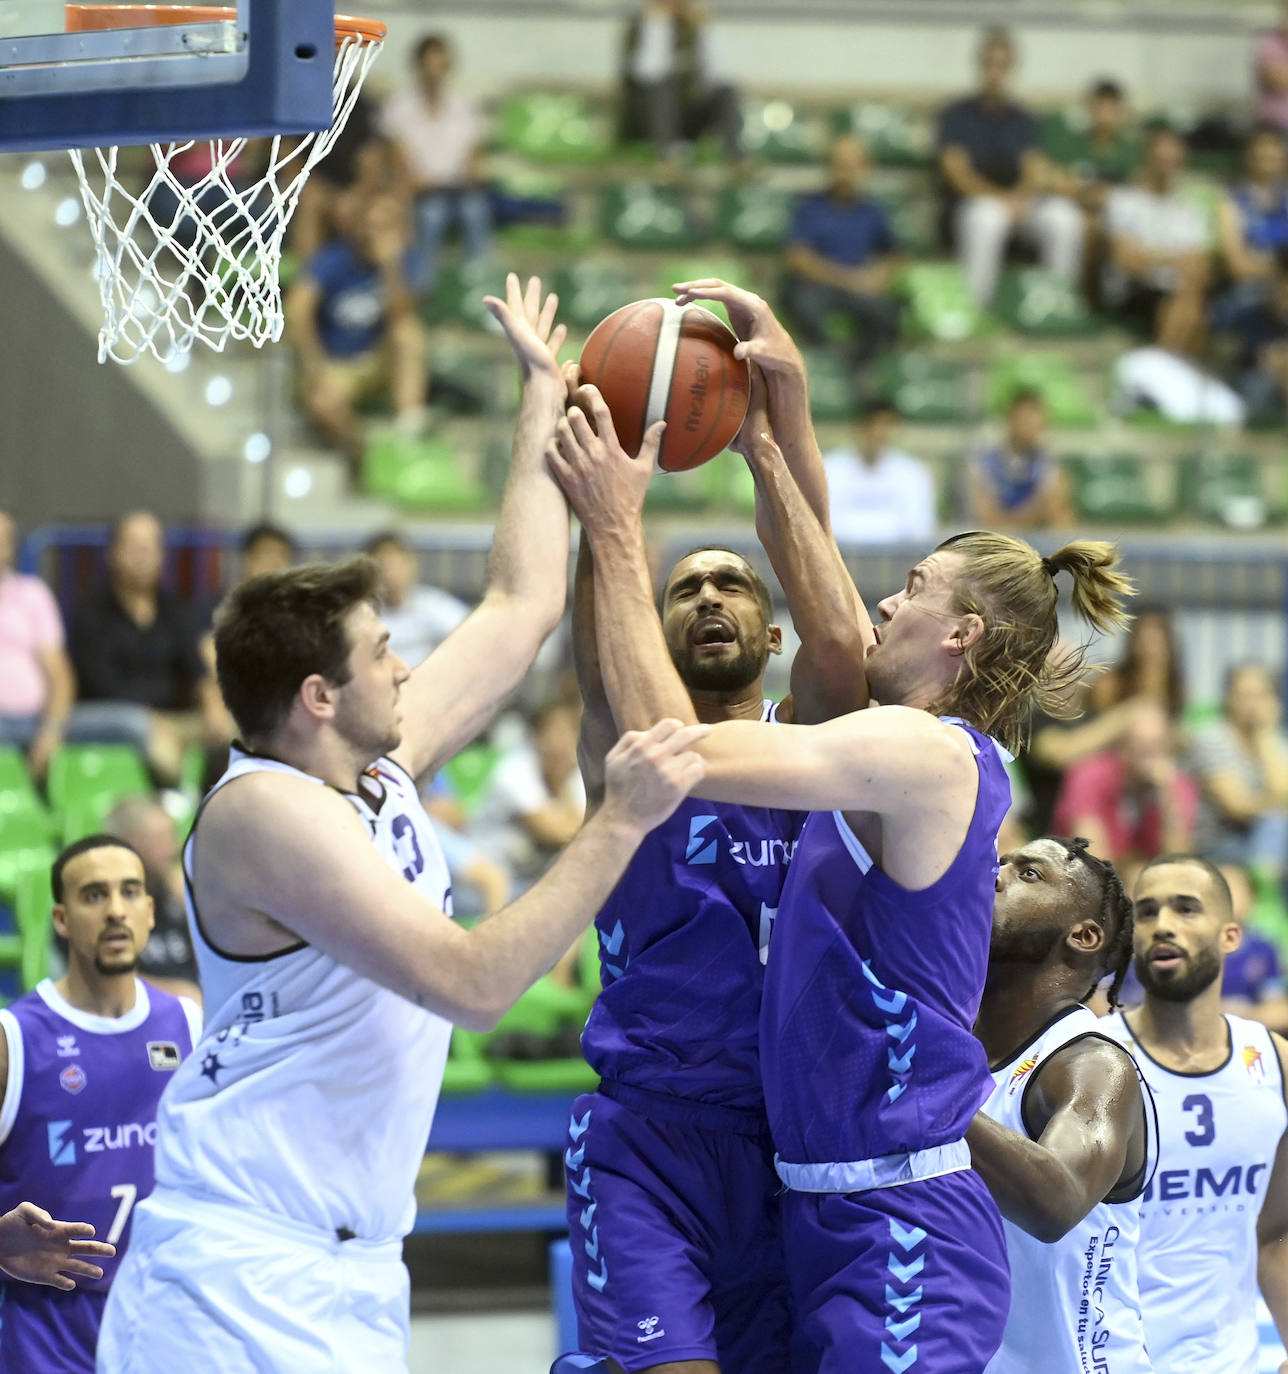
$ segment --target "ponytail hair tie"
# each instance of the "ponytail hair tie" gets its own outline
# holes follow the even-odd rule
[[[1059,569],[1052,559],[1044,556],[1041,560],[1042,566],[1049,576],[1053,579]]]

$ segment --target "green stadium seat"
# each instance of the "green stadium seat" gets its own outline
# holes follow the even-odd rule
[[[978,406],[973,403],[970,373],[956,362],[922,353],[910,352],[889,354],[878,362],[873,373],[874,386],[877,393],[892,404],[904,418],[917,423],[964,423],[978,418]]]
[[[474,513],[487,509],[491,503],[490,493],[462,469],[460,459],[453,448],[441,440],[430,438],[413,439],[390,431],[374,435],[368,447],[363,476],[364,487],[370,494],[383,496],[404,507],[446,514]]]
[[[1100,413],[1079,374],[1065,358],[1057,354],[1028,353],[997,359],[989,370],[986,382],[987,410],[1000,415],[1005,411],[1013,395],[1020,390],[1034,390],[1042,395],[1052,424],[1059,428],[1091,428],[1099,422]]]
[[[1158,524],[1168,522],[1175,514],[1175,494],[1170,489],[1158,487],[1158,472],[1152,474],[1138,456],[1119,453],[1066,457],[1064,466],[1071,483],[1075,505],[1080,517],[1094,522],[1123,522],[1131,524]]]
[[[791,226],[792,198],[783,191],[753,183],[729,186],[721,196],[717,213],[717,226],[722,237],[744,251],[775,251],[781,247]]]
[[[961,340],[976,337],[987,331],[988,321],[970,293],[960,266],[948,263],[919,263],[908,266],[899,274],[898,289],[908,303],[905,318],[906,325],[913,333],[943,341]]]
[[[0,844],[14,845],[47,842],[56,832],[56,824],[37,792],[28,771],[24,755],[16,748],[4,747],[0,749]]]
[[[27,874],[33,871],[46,873],[46,881],[57,851],[52,843],[38,843],[0,844],[0,899],[12,904],[15,903]]]
[[[916,118],[901,106],[867,102],[842,108],[832,116],[832,128],[835,133],[856,135],[865,141],[874,160],[883,165],[905,167],[921,167],[929,165],[933,158],[933,130],[929,119]]]
[[[716,459],[700,468],[685,472],[655,474],[646,491],[645,506],[650,513],[661,514],[705,511],[721,504],[725,493],[718,481],[713,487],[710,468],[720,460]]]
[[[480,741],[468,746],[445,764],[443,773],[457,800],[468,815],[475,811],[484,798],[493,773],[500,758],[500,751],[489,743]]]
[[[1080,291],[1072,284],[1053,274],[1035,268],[1011,270],[1003,275],[994,309],[1002,320],[1020,333],[1048,337],[1080,337],[1098,333],[1103,327],[1103,322],[1092,313]]]
[[[933,195],[900,193],[877,190],[874,196],[885,211],[898,246],[904,254],[916,257],[931,257],[940,252],[939,211],[937,202]]]
[[[628,273],[618,258],[590,258],[561,267],[554,276],[552,285],[559,297],[559,318],[571,324],[589,330],[615,310],[631,302],[638,294]]]
[[[622,247],[654,250],[685,249],[700,246],[707,237],[705,231],[690,214],[678,192],[669,187],[657,187],[645,181],[638,180],[607,188],[603,191],[600,206],[601,227],[604,234]]]
[[[504,150],[534,162],[549,164],[573,163],[590,164],[602,162],[612,152],[612,140],[607,118],[594,115],[584,97],[569,92],[533,92],[513,96],[502,105],[496,122],[497,142]]]
[[[747,99],[742,103],[742,146],[747,155],[773,162],[791,164],[814,163],[821,161],[826,155],[828,132],[822,120],[803,112],[786,99],[761,100]]]
[[[1254,529],[1283,518],[1285,514],[1281,475],[1276,471],[1278,491],[1272,494],[1263,478],[1262,463],[1254,456],[1249,454],[1206,452],[1187,456],[1181,462],[1179,470],[1182,507],[1205,521],[1235,529]]]
[[[47,784],[51,807],[67,834],[66,817],[74,810],[80,823],[94,829],[115,803],[123,797],[152,794],[153,786],[143,759],[132,746],[121,744],[104,745],[65,745],[52,757]]]
[[[548,976],[535,983],[504,1015],[494,1031],[485,1038],[485,1049],[498,1080],[515,1091],[536,1093],[579,1092],[591,1090],[597,1081],[597,1076],[579,1055],[527,1059],[503,1056],[499,1050],[507,1037],[529,1037],[535,1042],[551,1039],[580,1027],[584,1022],[594,998],[594,991],[564,987]]]
[[[460,1095],[480,1092],[495,1081],[493,1066],[482,1051],[486,1036],[464,1030],[458,1026],[453,1029],[448,1057],[445,1068],[442,1086],[442,1093]]]
[[[52,896],[49,867],[32,865],[22,871],[18,879],[13,903],[22,944],[20,962],[24,990],[32,990],[48,973],[52,926],[51,921]]]
[[[484,295],[505,296],[506,269],[492,261],[473,261],[445,263],[438,275],[432,292],[427,299],[424,309],[431,324],[454,323],[474,328],[494,330],[498,327],[482,303]]]
[[[823,422],[850,419],[857,415],[859,398],[854,374],[843,357],[837,351],[826,349],[803,349],[808,374],[811,411],[815,419]]]

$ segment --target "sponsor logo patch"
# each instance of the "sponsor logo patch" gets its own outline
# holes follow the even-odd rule
[[[665,1330],[661,1328],[661,1318],[656,1315],[652,1315],[636,1323],[642,1334],[636,1338],[638,1343],[646,1343],[666,1335]]]
[[[59,1081],[62,1088],[69,1093],[74,1095],[79,1093],[87,1086],[87,1077],[80,1064],[69,1064],[59,1073]]]
[[[179,1066],[181,1058],[177,1044],[170,1042],[147,1042],[147,1049],[150,1066],[153,1070],[162,1071],[173,1071]]]
[[[47,1126],[50,1162],[56,1166],[75,1165],[77,1160],[75,1141],[72,1134],[74,1124],[71,1120],[49,1121]]]
[[[1261,1051],[1252,1046],[1243,1046],[1241,1054],[1243,1063],[1250,1079],[1258,1083],[1266,1082],[1262,1055]]]
[[[63,1058],[71,1058],[78,1057],[80,1053],[74,1034],[65,1034],[57,1037],[57,1056]]]

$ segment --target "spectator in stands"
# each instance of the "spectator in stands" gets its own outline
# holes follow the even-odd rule
[[[347,200],[365,200],[382,191],[409,198],[410,192],[403,160],[393,141],[379,132],[379,113],[365,92],[357,98],[345,126],[324,159],[316,165],[301,189],[299,203],[288,227],[288,243],[298,261],[307,262],[341,231]]]
[[[827,189],[806,196],[798,204],[785,248],[784,304],[797,326],[798,338],[811,345],[827,342],[829,317],[840,317],[851,329],[853,362],[858,366],[895,341],[898,333],[899,303],[890,293],[897,256],[896,243],[883,207],[865,193],[869,168],[866,145],[849,135],[837,138],[830,146]]]
[[[1288,132],[1288,2],[1281,5],[1282,12],[1280,26],[1259,34],[1254,51],[1256,82],[1260,97],[1257,112],[1258,121]]]
[[[294,565],[300,551],[292,534],[270,520],[261,520],[259,524],[251,526],[243,532],[236,545],[241,554],[241,582],[265,572],[276,572]]]
[[[154,904],[154,927],[138,963],[139,975],[173,995],[190,997],[200,1005],[199,976],[187,918],[180,844],[175,823],[164,807],[151,798],[141,796],[121,799],[104,820],[102,831],[131,845],[143,861],[147,891]]]
[[[1128,181],[1140,163],[1140,143],[1129,127],[1129,111],[1122,87],[1113,79],[1101,79],[1094,83],[1086,97],[1086,124],[1082,128],[1061,123],[1048,134],[1044,151],[1054,165],[1051,187],[1075,199],[1087,210],[1100,211],[1111,187]]]
[[[1264,298],[1243,305],[1223,321],[1235,339],[1234,381],[1252,416],[1282,423],[1288,403],[1288,269],[1277,272]]]
[[[38,779],[44,776],[53,753],[61,743],[75,696],[73,672],[65,649],[62,619],[51,591],[40,578],[16,572],[16,528],[10,516],[0,510],[0,745],[16,745],[26,752],[29,768]]]
[[[736,161],[741,156],[741,115],[737,90],[719,78],[705,8],[698,0],[648,0],[627,23],[622,69],[623,102],[619,134],[624,141],[649,140],[666,159],[674,160],[688,144],[712,133],[721,140],[727,157]]]
[[[1281,266],[1288,258],[1288,153],[1283,132],[1264,126],[1252,133],[1245,146],[1245,178],[1221,202],[1218,215],[1218,243],[1223,267],[1236,287],[1235,305],[1264,296],[1274,284]]]
[[[1197,783],[1176,762],[1176,731],[1162,708],[1142,703],[1117,744],[1072,766],[1065,777],[1055,806],[1054,825],[1058,834],[1087,836],[1095,854],[1116,864],[1126,883],[1144,862],[1163,853],[1189,851],[1199,804]]]
[[[460,599],[441,589],[420,583],[419,558],[404,537],[396,531],[385,530],[372,537],[364,546],[364,551],[381,566],[383,599],[382,620],[390,634],[390,647],[411,667],[421,663],[467,616],[470,608]]]
[[[286,314],[299,365],[302,398],[306,411],[325,436],[344,451],[355,477],[361,470],[365,450],[364,431],[356,410],[358,402],[386,395],[391,399],[400,429],[413,434],[424,425],[427,383],[425,334],[417,316],[408,276],[412,257],[405,209],[396,197],[382,193],[351,207],[346,235],[327,246],[306,266],[289,289],[286,300]]]
[[[1014,64],[1014,48],[1007,32],[995,29],[986,33],[979,48],[980,86],[976,94],[949,105],[940,116],[938,136],[939,167],[945,187],[950,231],[971,291],[981,305],[988,306],[994,296],[1007,243],[1015,236],[1035,243],[1045,268],[1069,281],[1078,281],[1083,254],[1083,217],[1077,205],[1065,196],[1042,193],[1048,170],[1039,146],[1039,125],[1030,112],[1010,99],[1007,88]]]
[[[142,750],[158,782],[171,787],[178,781],[184,747],[200,743],[216,748],[227,743],[226,718],[216,684],[206,668],[199,648],[200,632],[192,613],[162,584],[163,540],[161,523],[148,511],[131,511],[112,525],[107,548],[107,581],[79,604],[67,638],[82,701],[77,713],[79,733],[99,740],[127,742]]]
[[[1288,873],[1288,736],[1283,732],[1281,703],[1269,671],[1257,662],[1232,666],[1227,675],[1220,719],[1198,731],[1193,743],[1190,765],[1201,786],[1202,797],[1196,841],[1199,851],[1214,861],[1248,865],[1281,878]]]
[[[1092,680],[1087,708],[1097,715],[1122,704],[1144,700],[1161,707],[1173,723],[1179,723],[1185,708],[1185,682],[1183,668],[1169,614],[1160,607],[1141,604],[1127,633],[1122,663]]]
[[[507,864],[514,878],[523,885],[535,879],[580,826],[585,811],[585,793],[576,756],[581,704],[558,699],[537,709],[530,732],[525,723],[513,716],[499,732],[501,756],[489,780],[488,788],[470,823],[469,834],[486,854]]]
[[[1195,355],[1201,342],[1204,316],[1204,298],[1209,279],[1206,226],[1198,209],[1178,191],[1177,182],[1185,163],[1186,147],[1177,133],[1159,126],[1148,134],[1143,167],[1136,185],[1117,188],[1108,197],[1105,214],[1108,255],[1105,271],[1104,298],[1122,317],[1153,337],[1159,347],[1181,355]]]
[[[877,399],[865,403],[858,423],[855,447],[830,450],[824,457],[834,535],[843,544],[912,542],[921,544],[930,538],[937,524],[935,482],[927,463],[893,446],[892,442],[900,417],[891,402]]]
[[[1005,430],[1002,442],[975,455],[967,469],[967,501],[970,518],[982,528],[1011,529],[1067,528],[1074,523],[1067,478],[1046,448],[1047,409],[1041,393],[1023,388],[1014,393],[1007,408]]]
[[[1222,980],[1222,1011],[1259,1020],[1282,1034],[1288,1031],[1288,991],[1279,950],[1250,924],[1254,916],[1255,892],[1246,869],[1236,865],[1223,864],[1219,867],[1231,891],[1233,917],[1241,929],[1241,940],[1238,948],[1224,958]]]
[[[478,104],[449,85],[455,57],[447,38],[437,33],[422,38],[413,51],[416,85],[390,97],[382,112],[379,126],[398,151],[414,201],[416,229],[415,280],[418,290],[429,291],[436,280],[443,241],[450,228],[458,227],[467,259],[484,259],[490,248],[491,216],[489,193],[484,183],[481,156],[487,131]]]

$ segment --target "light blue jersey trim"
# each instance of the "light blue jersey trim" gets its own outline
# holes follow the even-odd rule
[[[963,1139],[919,1151],[887,1155],[859,1161],[819,1163],[788,1163],[775,1155],[775,1168],[780,1179],[789,1190],[818,1193],[851,1193],[891,1187],[971,1169],[971,1152]]]

